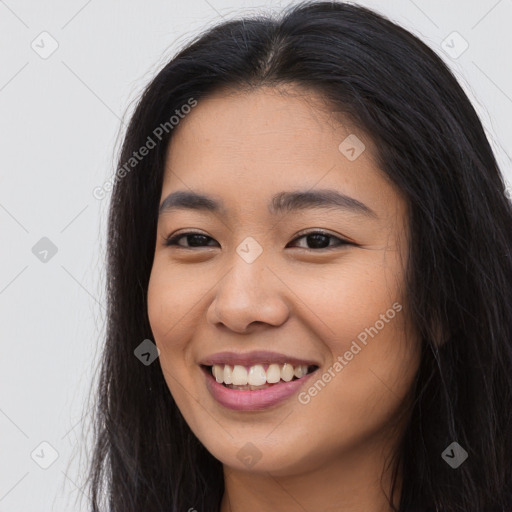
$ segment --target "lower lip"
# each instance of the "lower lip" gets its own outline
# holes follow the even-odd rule
[[[215,400],[223,406],[227,408],[239,411],[255,411],[262,410],[280,403],[296,393],[309,379],[316,371],[309,374],[299,379],[288,382],[282,382],[261,390],[239,390],[228,388],[216,381],[207,369],[203,369],[205,376],[207,388]]]

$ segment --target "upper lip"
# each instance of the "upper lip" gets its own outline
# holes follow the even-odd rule
[[[243,353],[226,352],[216,353],[206,357],[200,361],[201,365],[207,366],[227,364],[232,365],[250,366],[257,364],[281,364],[288,363],[294,366],[303,365],[311,365],[320,366],[317,362],[310,360],[303,359],[279,353],[267,351],[254,351]]]

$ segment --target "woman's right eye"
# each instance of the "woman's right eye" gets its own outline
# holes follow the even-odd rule
[[[199,233],[190,232],[186,233],[182,233],[166,238],[164,245],[167,246],[177,246],[181,248],[204,247],[203,243],[209,240],[214,241],[214,239],[206,235]],[[183,238],[187,238],[187,245],[182,245],[177,242]]]

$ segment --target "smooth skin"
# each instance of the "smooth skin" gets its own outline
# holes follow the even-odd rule
[[[385,492],[390,493],[390,470],[385,470],[408,417],[400,414],[420,362],[420,341],[409,320],[403,289],[408,250],[408,211],[402,195],[377,166],[373,141],[337,113],[331,111],[319,95],[294,86],[260,87],[248,92],[222,90],[204,99],[176,126],[168,151],[161,200],[178,190],[199,192],[223,201],[226,212],[216,212],[175,209],[159,215],[154,260],[148,290],[148,314],[166,382],[187,423],[206,448],[223,464],[226,485],[220,512],[304,511],[387,512],[391,510]],[[267,350],[319,362],[318,379],[343,356],[360,333],[374,325],[396,302],[403,307],[306,405],[293,396],[280,404],[261,411],[242,412],[224,408],[209,394],[199,361],[217,352]],[[277,192],[333,189],[359,201],[375,212],[373,216],[347,208],[317,208],[272,215],[266,205]],[[235,250],[248,236],[256,240],[264,252],[249,264]],[[367,147],[353,162],[338,147],[352,133]],[[250,468],[239,455],[250,441],[261,458]],[[165,245],[166,237],[193,231],[209,238],[182,237],[175,245]],[[320,245],[303,234],[322,230],[332,237],[320,238]]]

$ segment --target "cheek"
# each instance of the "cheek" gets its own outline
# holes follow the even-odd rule
[[[151,274],[147,294],[148,316],[155,343],[160,352],[160,364],[164,377],[173,396],[179,393],[179,384],[182,380],[187,369],[187,340],[190,333],[187,333],[190,323],[194,321],[194,309],[190,307],[191,299],[188,287],[174,279],[168,269],[163,269],[155,262]]]
[[[148,316],[151,328],[157,345],[161,342],[165,334],[172,326],[172,320],[169,311],[173,311],[175,299],[175,294],[171,294],[167,284],[165,273],[159,272],[158,267],[153,266],[148,286],[147,297]]]
[[[149,320],[156,342],[170,348],[184,342],[191,325],[198,321],[198,316],[204,303],[201,299],[204,299],[212,284],[190,273],[181,271],[179,267],[174,267],[156,256],[148,286],[147,299]]]
[[[336,266],[301,273],[300,278],[290,273],[285,280],[292,283],[294,295],[299,298],[294,305],[297,309],[297,314],[315,326],[318,336],[336,352],[344,352],[346,342],[357,337],[359,333],[372,326],[380,319],[380,315],[389,311],[388,318],[398,318],[399,314],[393,308],[393,303],[403,304],[400,290],[401,274],[397,263],[388,261],[386,267],[382,263],[382,257],[376,253],[355,254],[352,260]]]
[[[189,403],[194,397],[184,391],[184,383],[190,374],[190,359],[187,349],[187,340],[189,339],[191,326],[195,321],[193,304],[198,300],[188,285],[174,272],[175,276],[166,265],[160,265],[155,261],[148,286],[147,300],[148,306],[148,316],[155,343],[160,351],[159,359],[163,375],[169,389],[180,410],[187,411]]]
[[[365,345],[352,336],[344,337],[331,346],[333,357],[332,365],[328,365],[304,391],[299,398],[301,405],[301,415],[310,426],[316,430],[315,440],[318,453],[327,453],[331,450],[342,450],[358,445],[364,445],[371,439],[376,439],[387,432],[398,418],[398,414],[413,383],[420,359],[419,345],[414,337],[408,337],[404,332],[403,320],[399,319],[401,312],[376,334],[369,335]],[[308,434],[304,434],[304,442],[312,443]]]
[[[148,316],[155,343],[160,351],[160,364],[166,381],[170,390],[181,409],[192,398],[182,391],[184,384],[189,391],[191,375],[197,371],[193,355],[193,345],[191,341],[197,333],[198,327],[204,323],[205,308],[211,297],[211,290],[213,283],[212,271],[202,273],[186,271],[178,265],[170,265],[163,256],[157,254],[151,273],[147,293]]]
[[[322,330],[322,339],[329,349],[331,360],[301,398],[301,403],[316,411],[328,411],[333,425],[343,425],[350,431],[363,432],[378,426],[392,415],[410,388],[419,364],[420,346],[416,335],[407,319],[401,290],[402,276],[399,259],[393,260],[390,254],[384,266],[381,257],[370,256],[360,264],[350,265],[350,271],[340,270],[322,279],[317,275],[311,275],[300,283],[301,289],[296,295],[307,297],[314,313],[311,317],[321,318],[315,322]]]

